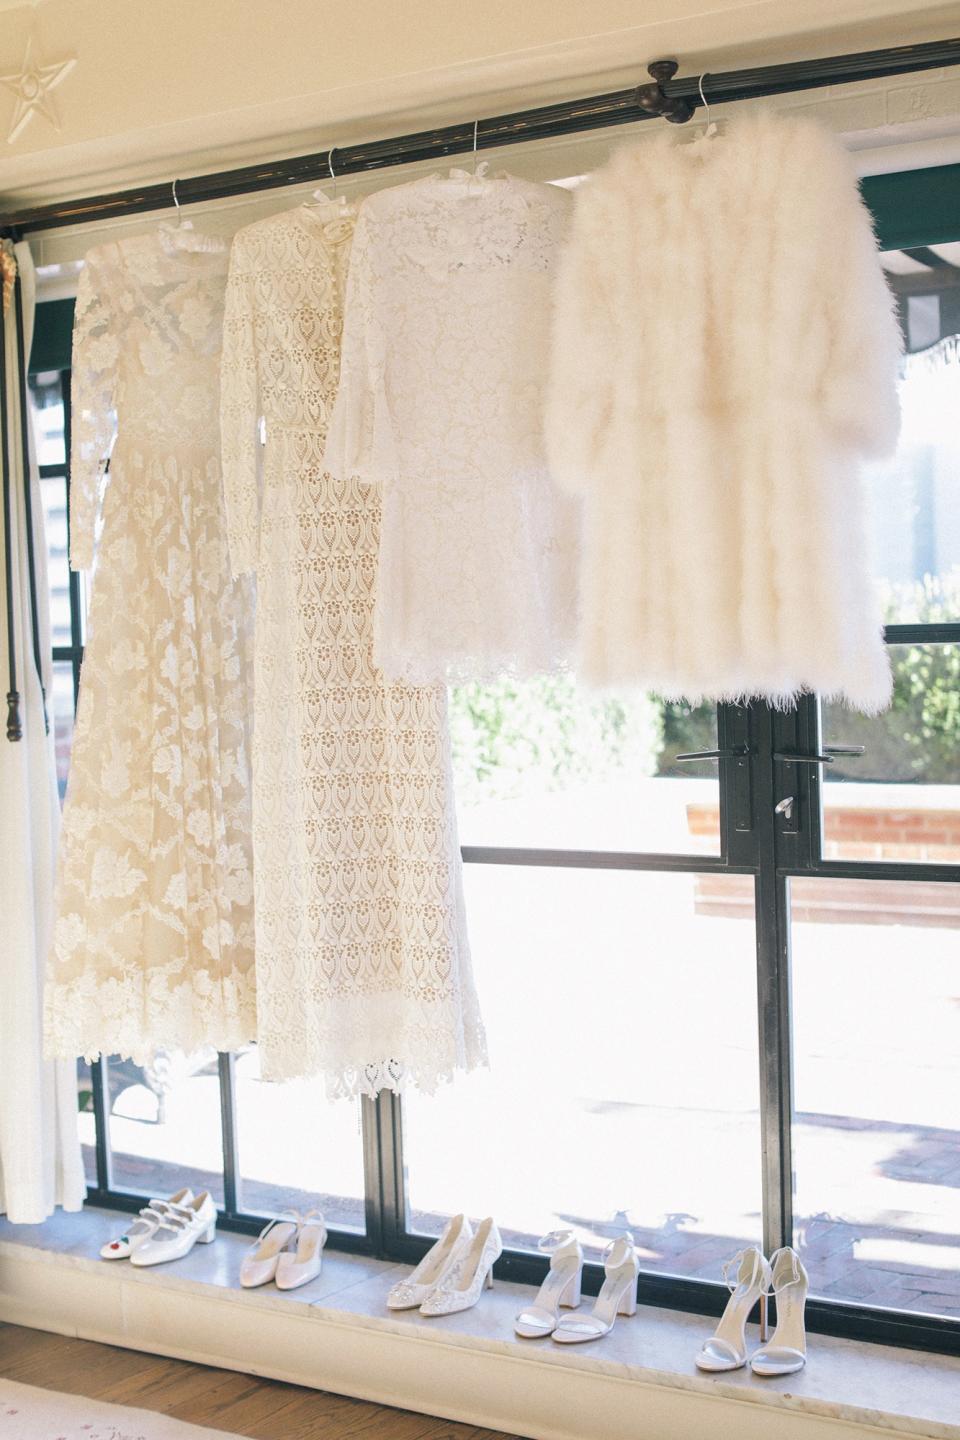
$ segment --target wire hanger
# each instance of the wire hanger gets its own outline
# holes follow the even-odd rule
[[[710,104],[704,92],[704,84],[708,72],[700,73],[698,81],[699,96],[705,112],[704,118],[705,128],[702,139],[710,139],[718,133],[718,125],[710,120]]]
[[[334,156],[336,147],[331,146],[327,153],[327,160],[329,176],[333,191],[329,194],[321,187],[314,191],[312,199],[317,205],[320,210],[326,209],[333,212],[339,216],[346,216],[354,213],[355,207],[349,203],[347,194],[337,195],[337,176],[334,166]]]
[[[176,209],[176,218],[177,228],[181,230],[191,230],[193,227],[191,220],[182,217],[181,203],[177,194],[178,179],[174,179],[172,183],[172,197],[173,203]]]

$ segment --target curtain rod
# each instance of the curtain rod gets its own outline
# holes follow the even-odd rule
[[[180,204],[193,204],[328,179],[332,168],[338,177],[467,152],[562,136],[659,117],[680,124],[690,119],[703,97],[713,105],[959,65],[960,38],[678,79],[676,61],[660,61],[649,65],[650,84],[508,114],[256,165],[31,208],[0,217],[0,233],[19,238],[27,233],[89,222],[97,222],[169,207],[173,203],[172,188],[176,182]]]

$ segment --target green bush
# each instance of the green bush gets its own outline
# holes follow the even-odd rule
[[[469,802],[561,790],[573,784],[600,780],[626,767],[644,774],[653,773],[662,741],[661,707],[642,694],[610,696],[580,686],[568,675],[539,677],[521,682],[505,679],[489,685],[471,684],[450,691],[450,722],[454,770],[460,797]]]
[[[468,801],[513,798],[602,779],[628,768],[633,775],[692,775],[712,772],[707,768],[675,764],[676,753],[717,747],[715,706],[670,703],[638,693],[613,696],[578,686],[570,676],[547,676],[524,682],[503,680],[492,685],[466,685],[451,692],[450,717],[454,765],[459,795]],[[864,756],[834,762],[830,778],[882,782],[960,783],[960,645],[891,646],[894,687],[892,705],[882,716],[865,717],[840,705],[823,706],[823,743],[863,744]],[[944,579],[929,577],[914,585],[891,588],[885,605],[887,622],[933,623],[960,619],[960,571]]]

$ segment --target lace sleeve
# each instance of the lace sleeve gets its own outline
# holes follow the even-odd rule
[[[236,237],[232,248],[226,294],[220,384],[221,456],[229,551],[234,578],[256,567],[258,559],[262,477],[259,426],[261,412],[255,332],[254,278],[242,238]]]
[[[373,463],[376,395],[383,382],[383,359],[376,341],[373,251],[375,240],[369,220],[361,206],[354,233],[345,296],[339,385],[327,437],[323,466],[335,477],[343,479],[353,475],[369,479],[379,478],[370,473]]]
[[[110,302],[111,289],[102,255],[94,250],[86,257],[79,281],[74,320],[71,395],[72,436],[70,466],[70,565],[73,570],[88,570],[93,564],[97,526],[106,478],[106,468],[116,429],[114,407],[119,349]]]
[[[544,439],[549,466],[556,481],[567,491],[580,495],[587,488],[612,410],[611,368],[617,351],[616,325],[605,277],[609,274],[610,256],[603,239],[606,227],[598,213],[603,197],[589,181],[577,194],[572,226],[558,264],[554,284],[552,338],[549,376],[546,390]]]

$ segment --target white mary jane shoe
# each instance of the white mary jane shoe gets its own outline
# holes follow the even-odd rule
[[[295,1211],[284,1212],[284,1216],[269,1221],[242,1259],[239,1276],[241,1287],[254,1288],[272,1281],[276,1278],[280,1256],[289,1247],[297,1233],[300,1217]],[[285,1218],[288,1212],[292,1218]]]
[[[468,1219],[461,1213],[450,1220],[439,1238],[408,1277],[394,1285],[388,1294],[386,1302],[388,1308],[394,1310],[419,1308],[467,1249],[473,1239],[473,1231]]]
[[[809,1283],[807,1271],[792,1247],[782,1247],[771,1258],[771,1288],[776,1300],[777,1325],[769,1343],[764,1344],[751,1356],[751,1368],[754,1374],[764,1377],[774,1377],[795,1373],[804,1367],[806,1359],[806,1343],[804,1315]]]
[[[563,1315],[552,1333],[552,1339],[559,1343],[580,1343],[600,1338],[611,1331],[618,1315],[634,1316],[637,1309],[637,1280],[639,1273],[639,1262],[634,1248],[632,1235],[629,1234],[606,1247],[604,1267],[606,1277],[591,1313],[581,1316]]]
[[[582,1249],[572,1230],[559,1230],[545,1236],[539,1243],[538,1248],[551,1255],[550,1268],[532,1304],[524,1308],[515,1318],[515,1333],[524,1338],[540,1338],[553,1333],[559,1321],[559,1307],[577,1308],[580,1304],[583,1257]]]
[[[157,1265],[181,1258],[188,1254],[196,1243],[210,1243],[215,1239],[217,1212],[209,1192],[203,1191],[187,1204],[167,1207],[155,1231],[131,1256],[131,1264],[139,1267]]]
[[[148,1239],[153,1235],[162,1217],[163,1212],[170,1206],[187,1205],[193,1200],[193,1191],[187,1186],[165,1200],[161,1199],[152,1199],[149,1204],[140,1210],[138,1218],[120,1237],[103,1245],[99,1252],[101,1257],[107,1260],[126,1259]]]
[[[746,1247],[723,1265],[722,1272],[731,1294],[715,1332],[704,1344],[695,1358],[695,1364],[700,1370],[712,1373],[728,1372],[745,1366],[747,1356],[745,1326],[755,1304],[760,1300],[761,1340],[766,1340],[766,1299],[771,1277],[770,1267],[758,1247]]]
[[[425,1316],[436,1316],[452,1314],[472,1308],[479,1300],[482,1289],[493,1287],[492,1267],[502,1252],[502,1241],[493,1218],[487,1218],[481,1222],[468,1248],[420,1306],[420,1313]]]
[[[291,1290],[303,1285],[314,1279],[320,1274],[322,1262],[322,1251],[327,1239],[327,1232],[322,1213],[318,1211],[310,1211],[303,1217],[296,1234],[295,1249],[284,1249],[279,1255],[275,1280],[277,1288],[281,1290]]]

